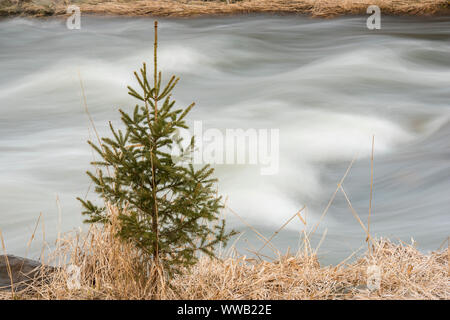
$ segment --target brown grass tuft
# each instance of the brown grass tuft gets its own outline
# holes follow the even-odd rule
[[[132,245],[121,240],[116,236],[118,228],[118,210],[112,206],[108,206],[109,213],[112,218],[112,224],[102,226],[92,225],[87,233],[76,232],[75,234],[67,234],[57,242],[57,247],[45,263],[58,266],[57,272],[43,271],[41,277],[35,281],[22,294],[25,298],[47,299],[154,299],[164,294],[166,283],[164,275],[162,270],[143,258],[139,250]],[[77,286],[75,272],[79,268],[80,274],[79,289]]]
[[[285,256],[275,263],[266,262],[254,263],[248,261],[244,258],[234,259],[230,258],[223,261],[211,261],[204,259],[189,272],[178,277],[172,283],[175,288],[184,289],[181,299],[448,299],[450,295],[450,286],[447,261],[447,253],[433,253],[429,255],[424,255],[411,245],[401,244],[397,245],[382,239],[375,243],[373,256],[365,255],[354,263],[344,266],[331,266],[321,267],[315,256],[307,255]],[[367,267],[376,264],[382,271],[381,285],[379,290],[371,291],[366,287],[367,279]]]

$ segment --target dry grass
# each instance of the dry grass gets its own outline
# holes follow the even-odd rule
[[[138,250],[131,245],[118,240],[114,235],[117,224],[102,227],[94,226],[85,234],[77,233],[71,236],[67,235],[60,240],[57,248],[48,262],[62,266],[55,272],[49,273],[43,272],[42,277],[38,279],[26,289],[12,296],[11,292],[0,293],[0,299],[183,299],[441,299],[450,299],[449,253],[447,249],[429,254],[420,253],[412,244],[396,244],[384,239],[374,241],[371,249],[353,263],[346,264],[345,261],[336,266],[320,266],[314,250],[309,246],[308,238],[304,238],[303,247],[294,255],[287,254],[272,262],[233,255],[219,259],[201,258],[199,263],[168,281],[159,269],[155,269],[149,261],[143,261]],[[379,290],[369,290],[366,286],[368,280],[367,267],[376,265],[381,269],[381,282]],[[66,267],[71,264],[80,267],[80,287],[70,287],[71,274]],[[110,207],[110,213],[113,217],[117,216],[118,211]]]
[[[386,240],[379,240],[374,247],[374,254],[370,256],[366,255],[355,262],[346,266],[334,266],[321,267],[314,255],[305,255],[285,256],[275,263],[265,262],[256,263],[248,262],[244,258],[236,259],[229,258],[222,262],[203,259],[192,271],[177,278],[173,281],[174,287],[185,293],[179,298],[186,299],[449,299],[450,291],[447,258],[447,253],[434,253],[430,255],[423,255],[411,245],[395,245]],[[376,264],[382,271],[381,289],[372,291],[366,288],[367,278],[367,267]]]
[[[59,266],[58,272],[41,271],[41,278],[37,279],[23,292],[22,296],[28,298],[45,299],[153,299],[164,294],[166,282],[162,270],[154,267],[152,263],[143,259],[140,251],[131,244],[123,242],[116,237],[118,226],[118,211],[114,207],[108,206],[109,213],[111,217],[112,224],[103,226],[92,225],[88,232],[84,234],[82,232],[68,233],[58,240],[56,248],[44,264]],[[76,279],[75,273],[67,266],[75,266],[80,268],[80,287],[71,287],[72,279]],[[159,288],[157,293],[154,289]]]
[[[450,15],[450,8],[448,0],[257,0],[225,1],[173,0],[142,0],[138,1],[124,0],[9,0],[0,0],[0,15],[29,15],[34,16],[65,15],[67,6],[71,4],[78,5],[81,9],[82,13],[106,15],[147,16],[172,17],[192,17],[210,15],[224,15],[258,13],[297,14],[304,14],[316,17],[330,17],[342,15],[366,14],[367,6],[372,5],[378,5],[384,15]]]

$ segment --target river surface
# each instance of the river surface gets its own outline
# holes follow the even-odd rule
[[[202,121],[205,128],[279,129],[279,173],[272,175],[261,175],[259,165],[217,165],[220,193],[228,197],[227,205],[267,238],[297,211],[305,206],[307,229],[311,229],[318,220],[353,158],[356,160],[343,185],[354,209],[367,225],[370,194],[370,157],[374,135],[374,183],[370,231],[372,235],[410,242],[412,236],[420,249],[426,251],[437,249],[450,232],[450,18],[419,19],[415,18],[382,17],[381,30],[367,30],[365,16],[326,20],[302,17],[241,16],[232,18],[160,20],[160,65],[166,80],[173,72],[181,78],[173,94],[179,106],[186,106],[193,101],[197,103],[188,120]],[[68,30],[63,20],[0,19],[0,225],[8,252],[35,257],[40,255],[44,239],[50,248],[58,233],[82,227],[81,207],[75,196],[93,196],[85,171],[89,169],[92,153],[86,141],[90,136],[88,118],[83,107],[78,71],[84,83],[89,110],[101,135],[108,135],[107,123],[109,119],[119,125],[117,108],[131,109],[135,102],[127,94],[126,86],[134,83],[132,72],[144,61],[152,62],[153,19],[82,17],[81,30]],[[339,191],[313,238],[313,246],[325,235],[318,254],[323,263],[336,263],[365,245],[366,235],[349,208],[343,193]],[[272,239],[280,251],[297,249],[303,224],[297,217]],[[229,225],[244,232],[237,245],[239,252],[249,255],[263,243],[229,211]],[[41,212],[42,217],[31,248],[26,247]]]

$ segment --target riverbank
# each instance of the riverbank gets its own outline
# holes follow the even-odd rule
[[[337,0],[253,0],[227,1],[151,0],[132,1],[126,0],[69,0],[65,1],[57,0],[0,0],[0,16],[32,16],[36,17],[51,16],[64,16],[68,6],[72,4],[79,6],[82,13],[89,14],[120,16],[144,16],[167,17],[193,17],[258,13],[277,14],[302,14],[314,17],[328,18],[343,15],[365,15],[368,5],[376,5],[380,7],[382,14],[389,15],[432,16],[450,15],[450,6],[448,0],[349,0],[345,1]]]
[[[413,244],[395,243],[382,239],[374,241],[370,250],[350,264],[345,260],[335,266],[320,266],[313,248],[309,247],[308,240],[304,242],[305,246],[294,255],[288,254],[281,255],[274,261],[250,259],[245,256],[235,255],[217,259],[203,258],[192,268],[181,273],[170,280],[160,278],[159,291],[155,292],[154,278],[144,275],[143,270],[153,270],[139,258],[139,253],[135,248],[116,239],[111,233],[111,228],[104,229],[93,228],[87,236],[60,239],[63,244],[55,253],[54,258],[61,261],[71,256],[70,267],[53,269],[44,271],[31,283],[14,292],[9,289],[0,291],[0,300],[19,299],[57,300],[112,299],[126,300],[130,299],[199,300],[281,299],[312,300],[381,299],[385,300],[424,299],[450,299],[449,273],[450,251],[446,248],[426,255],[417,250]]]

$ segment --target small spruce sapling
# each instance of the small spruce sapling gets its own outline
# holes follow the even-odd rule
[[[197,170],[192,164],[186,165],[178,164],[170,154],[171,149],[181,141],[172,138],[178,128],[188,128],[184,119],[195,103],[183,110],[175,108],[175,102],[171,98],[171,93],[179,79],[173,75],[165,87],[161,86],[161,72],[157,72],[157,22],[155,22],[154,62],[153,83],[151,86],[145,62],[139,73],[134,73],[140,87],[139,91],[129,87],[129,94],[140,101],[140,105],[136,105],[131,115],[119,109],[125,130],[116,130],[110,122],[111,138],[102,138],[100,147],[89,141],[90,146],[101,156],[101,161],[92,162],[97,168],[95,173],[87,172],[95,185],[95,190],[104,200],[120,209],[120,237],[135,244],[143,254],[158,265],[162,265],[167,272],[177,271],[177,267],[193,265],[197,260],[199,251],[211,256],[215,256],[215,248],[219,243],[224,245],[235,232],[225,232],[225,220],[219,218],[220,211],[223,207],[221,198],[214,189],[216,179],[212,178],[213,170],[208,164]],[[88,200],[79,199],[85,209],[83,214],[87,216],[86,222],[95,223],[109,223],[109,218],[105,207],[98,207]],[[191,149],[195,146],[193,138],[190,142]],[[113,174],[105,174],[104,169]]]

